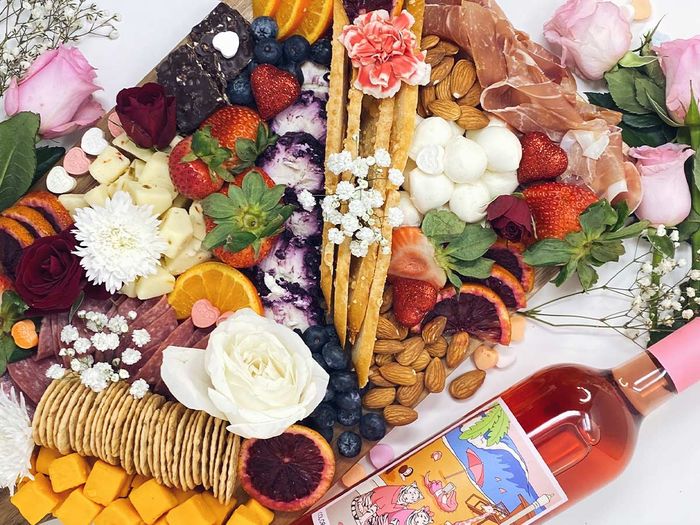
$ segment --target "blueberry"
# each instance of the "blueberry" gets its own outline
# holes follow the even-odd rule
[[[329,384],[332,389],[337,393],[346,392],[357,389],[358,385],[357,377],[355,373],[342,371],[344,372],[335,372],[331,373]]]
[[[328,336],[329,341],[334,341],[339,343],[339,338],[336,330],[333,324],[325,326],[325,329]]]
[[[237,105],[251,105],[253,102],[253,98],[249,76],[242,74],[229,82],[227,86],[226,93],[231,103]]]
[[[241,74],[246,74],[249,78],[252,73],[257,67],[259,65],[257,61],[253,60],[251,60]]]
[[[265,63],[275,65],[279,63],[282,57],[282,45],[276,40],[272,38],[265,38],[260,40],[259,40],[255,46],[253,51],[255,60],[260,63]]]
[[[329,342],[324,345],[321,353],[328,366],[332,370],[346,370],[348,366],[348,356],[341,346],[334,342]]]
[[[359,390],[356,389],[345,392],[336,393],[335,400],[335,404],[339,409],[350,410],[356,410],[360,408],[362,403],[360,395]]]
[[[382,416],[373,412],[369,412],[361,417],[359,427],[361,435],[366,439],[372,441],[376,441],[382,439],[386,432],[386,425]]]
[[[332,442],[334,435],[334,429],[331,425],[331,427],[327,427],[315,429],[318,433],[322,435],[327,442],[330,443]]]
[[[300,35],[293,35],[285,40],[283,45],[284,49],[284,54],[288,62],[300,63],[304,61],[309,55],[311,47],[307,39]]]
[[[280,70],[286,71],[290,73],[295,76],[300,85],[303,85],[304,81],[304,77],[303,72],[300,65],[297,63],[289,62],[291,63],[286,63],[280,66],[278,66]]]
[[[355,457],[360,453],[362,445],[362,440],[360,436],[354,432],[350,431],[345,431],[339,435],[337,442],[338,451],[343,456],[349,458]]]
[[[326,66],[330,66],[332,54],[331,43],[330,39],[321,39],[317,41],[311,46],[310,55],[310,60],[320,65]]]
[[[328,367],[321,353],[312,353],[312,357],[324,370],[328,371]]]
[[[323,401],[325,403],[329,403],[333,401],[335,396],[335,391],[328,387],[324,396]]]
[[[328,336],[323,326],[310,326],[304,333],[302,337],[306,344],[312,352],[319,352],[328,341]]]
[[[278,33],[278,25],[274,18],[263,16],[253,20],[251,24],[251,30],[256,41],[266,38],[276,38]]]
[[[321,403],[316,408],[309,417],[315,424],[317,428],[331,427],[335,423],[337,414],[335,409],[329,404]]]
[[[365,386],[360,389],[360,393],[362,397],[363,396],[370,390],[371,386],[372,385],[368,382]]]
[[[359,422],[362,415],[362,411],[361,408],[348,410],[342,409],[338,410],[337,415],[337,422],[344,426],[349,427],[356,425]]]

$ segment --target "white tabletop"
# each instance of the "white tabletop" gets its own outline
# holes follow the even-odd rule
[[[632,464],[621,477],[594,495],[551,520],[552,525],[675,525],[700,523],[693,499],[700,495],[696,471],[700,464],[700,451],[695,438],[700,432],[700,387],[696,386],[655,413],[645,422]],[[620,335],[608,332],[545,328],[531,323],[528,327],[525,341],[513,347],[519,358],[511,368],[489,372],[484,386],[473,399],[457,403],[446,393],[431,396],[419,406],[420,418],[416,424],[393,431],[386,439],[399,452],[407,449],[450,422],[538,369],[557,363],[575,362],[602,368],[611,367],[640,352],[639,348]],[[112,106],[118,91],[137,82],[217,3],[213,0],[96,0],[100,7],[121,13],[123,20],[119,25],[120,38],[115,41],[104,39],[85,39],[79,46],[99,72],[98,80],[105,90],[99,97],[107,109]],[[696,0],[655,0],[655,12],[648,26],[666,14],[661,31],[675,38],[694,36],[698,32]],[[540,42],[542,24],[564,0],[541,0],[526,2],[519,0],[502,0],[501,4],[516,26],[527,31]],[[562,305],[561,312],[571,313],[574,309],[596,315],[609,304],[603,297]],[[551,285],[530,301],[534,306],[574,287],[558,290]]]

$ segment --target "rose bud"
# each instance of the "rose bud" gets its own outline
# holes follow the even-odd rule
[[[163,149],[168,146],[176,134],[176,106],[175,97],[167,95],[163,86],[156,83],[147,83],[140,87],[135,87],[121,90],[117,96],[116,112],[127,135],[140,147]]]
[[[496,233],[503,238],[515,242],[520,242],[532,237],[533,229],[532,217],[528,206],[525,200],[513,195],[501,195],[488,205],[487,212],[487,219]]]

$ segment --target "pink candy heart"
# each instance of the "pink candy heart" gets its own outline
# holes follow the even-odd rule
[[[125,132],[121,122],[118,115],[114,112],[109,115],[107,125],[108,125],[108,129],[111,135],[115,138],[121,135]]]
[[[88,173],[91,161],[80,147],[72,147],[65,155],[63,161],[63,166],[69,174],[79,176]]]
[[[199,328],[207,328],[213,326],[217,321],[219,319],[220,313],[219,309],[212,304],[208,299],[200,299],[193,304],[191,314],[192,321],[195,326]]]

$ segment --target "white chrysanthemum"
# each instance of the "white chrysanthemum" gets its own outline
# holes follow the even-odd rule
[[[74,232],[78,245],[75,254],[81,257],[81,265],[86,271],[87,279],[94,284],[104,285],[112,294],[121,289],[124,284],[132,282],[139,277],[155,274],[162,254],[167,249],[167,243],[160,237],[158,228],[161,222],[152,214],[152,206],[136,206],[127,192],[119,191],[102,206],[80,208],[76,211]]]
[[[0,489],[8,488],[11,495],[14,495],[16,484],[26,477],[33,478],[30,472],[31,466],[31,458],[34,448],[34,442],[32,438],[32,425],[26,407],[23,395],[20,393],[18,397],[13,387],[8,394],[0,388],[0,427]]]
[[[137,379],[137,380],[133,382],[128,392],[135,398],[140,399],[145,396],[149,389],[149,385],[145,380],[141,379]]]
[[[302,206],[305,211],[312,211],[316,204],[316,200],[314,196],[307,190],[302,190],[298,195],[299,202]]]

